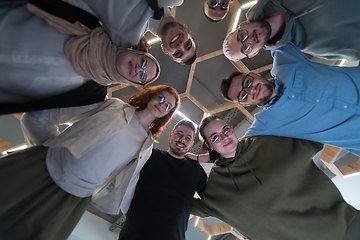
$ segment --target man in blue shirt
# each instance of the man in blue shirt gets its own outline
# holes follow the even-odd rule
[[[296,46],[291,44],[272,51],[274,62],[271,72],[274,79],[269,81],[255,73],[244,74],[235,72],[229,77],[222,80],[221,91],[224,98],[229,101],[238,102],[241,106],[257,105],[263,107],[263,111],[255,115],[255,120],[243,137],[247,138],[260,135],[271,135],[305,139],[340,147],[355,154],[360,156],[360,139],[359,135],[360,129],[360,67],[339,67],[325,65],[313,62],[306,58]]]

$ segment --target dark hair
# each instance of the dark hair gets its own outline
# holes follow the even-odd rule
[[[193,123],[190,121],[183,119],[184,120],[179,120],[181,121],[177,122],[172,131],[175,131],[178,126],[186,126],[190,128],[194,133],[194,137],[196,133],[196,129]]]
[[[220,91],[222,95],[225,100],[230,101],[232,102],[233,100],[228,96],[228,92],[232,81],[234,77],[238,76],[244,73],[238,72],[234,72],[228,77],[224,78],[221,82]]]
[[[223,120],[223,119],[215,115],[211,115],[211,116],[204,118],[201,122],[199,126],[199,133],[200,137],[202,140],[202,144],[201,149],[202,151],[206,151],[207,150],[209,152],[210,162],[215,162],[215,160],[219,159],[221,155],[217,152],[214,150],[210,150],[208,146],[209,146],[209,142],[204,133],[204,128],[211,122],[217,119]]]
[[[137,110],[141,110],[145,109],[149,101],[158,93],[163,91],[167,91],[168,92],[176,98],[174,99],[176,99],[174,108],[170,110],[168,114],[161,118],[156,118],[151,124],[149,128],[154,138],[157,139],[161,133],[163,129],[173,117],[176,110],[179,108],[180,104],[180,98],[176,90],[173,88],[169,86],[163,85],[157,85],[159,86],[155,86],[149,87],[142,91],[130,97],[128,103],[133,106],[136,107]]]
[[[197,45],[196,44],[194,40],[195,48],[194,55],[186,61],[184,62],[180,62],[180,64],[185,65],[190,65],[194,63],[197,57],[198,53]]]

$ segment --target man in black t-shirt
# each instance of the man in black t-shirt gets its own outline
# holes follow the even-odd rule
[[[187,152],[191,149],[195,135],[195,127],[190,121],[182,120],[176,124],[169,137],[169,149],[165,151],[157,149],[153,149],[152,154],[147,162],[141,170],[139,180],[128,212],[126,221],[120,233],[119,240],[142,240],[146,239],[169,240],[185,240],[185,232],[187,228],[189,216],[191,210],[194,193],[197,192],[200,196],[205,186],[207,178],[205,172],[198,162],[184,157]]]

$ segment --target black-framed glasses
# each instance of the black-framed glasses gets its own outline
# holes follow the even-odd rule
[[[168,112],[174,107],[169,103],[164,100],[166,100],[165,98],[162,94],[158,94],[158,99],[160,104],[164,104],[165,108],[165,111]]]
[[[220,6],[221,8],[221,9],[225,10],[229,8],[229,1],[225,0],[221,1],[222,0],[217,0],[213,1],[209,1],[208,3],[208,6],[211,8],[217,8],[215,7]]]
[[[212,141],[214,143],[219,143],[221,142],[223,138],[219,135],[227,136],[231,136],[234,132],[232,128],[228,126],[225,126],[221,132],[219,133],[217,133],[211,136],[210,141]]]
[[[239,27],[237,37],[237,41],[242,43],[242,48],[241,46],[240,50],[247,58],[248,56],[252,51],[253,48],[251,44],[249,43],[245,43],[245,42],[249,37],[248,31],[245,29],[240,29]]]
[[[246,100],[248,96],[248,92],[245,91],[248,87],[249,89],[253,82],[253,77],[248,74],[247,74],[244,79],[242,83],[242,88],[239,93],[238,96],[238,103],[240,103],[246,101]]]
[[[147,65],[147,61],[145,57],[140,57],[140,59],[138,63],[139,67],[141,68],[138,73],[139,74],[140,72],[139,83],[144,85],[145,84],[147,79],[147,75],[145,70]]]

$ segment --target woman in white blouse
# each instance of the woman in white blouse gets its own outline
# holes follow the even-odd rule
[[[111,214],[119,214],[120,210],[127,212],[141,169],[151,154],[154,140],[158,137],[164,127],[170,120],[179,106],[180,100],[176,90],[169,86],[159,85],[147,89],[131,97],[127,103],[115,98],[91,105],[78,107],[54,109],[25,113],[21,120],[23,130],[29,142],[35,146],[0,158],[0,189],[3,193],[0,197],[0,240],[25,239],[47,240],[52,239],[67,239],[86,209],[90,202],[104,212]],[[61,135],[58,129],[58,124],[68,123],[70,125]]]

